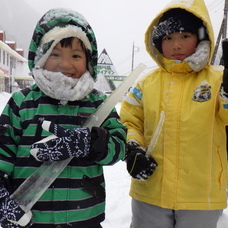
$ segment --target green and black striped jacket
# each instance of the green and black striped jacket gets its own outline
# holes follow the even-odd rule
[[[13,94],[3,111],[0,120],[0,124],[8,124],[8,128],[5,134],[0,137],[0,170],[9,174],[12,178],[12,186],[14,190],[42,164],[35,160],[30,154],[30,148],[33,143],[51,134],[44,130],[37,134],[37,126],[40,118],[54,122],[66,128],[71,129],[81,126],[84,122],[98,107],[106,97],[94,89],[84,100],[70,102],[66,105],[61,105],[58,100],[53,99],[47,96],[35,85],[31,87],[20,91]],[[108,131],[109,135],[105,155],[102,160],[98,161],[94,158],[73,159],[70,163],[42,196],[32,209],[33,219],[37,227],[47,228],[54,227],[58,224],[63,225],[60,227],[90,227],[99,223],[104,220],[105,201],[96,198],[83,190],[81,183],[82,177],[86,175],[91,178],[96,183],[105,186],[102,165],[113,165],[124,157],[126,130],[124,126],[120,123],[118,114],[114,109],[103,123],[102,127]]]

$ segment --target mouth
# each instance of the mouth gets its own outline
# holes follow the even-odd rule
[[[75,78],[76,76],[76,75],[72,73],[63,72],[61,73],[68,77]]]
[[[173,59],[181,60],[184,56],[183,54],[174,54],[172,55]]]

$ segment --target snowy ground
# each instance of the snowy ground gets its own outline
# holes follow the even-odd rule
[[[131,199],[128,194],[130,182],[130,178],[126,171],[125,164],[122,162],[120,162],[111,167],[105,167],[104,172],[105,172],[107,196],[106,216],[106,220],[102,224],[104,228],[129,228],[131,217]],[[217,228],[228,228],[228,208],[223,211],[223,213],[218,223]]]
[[[106,219],[102,225],[105,228],[129,228],[131,217],[131,199],[128,194],[129,190],[130,182],[130,178],[126,170],[125,163],[121,161],[120,162],[110,167],[104,167],[106,183],[107,202],[106,207]],[[221,215],[217,228],[228,228],[228,208],[223,211],[222,217]],[[0,92],[0,114],[10,96],[6,93]],[[116,109],[119,110],[119,103]]]

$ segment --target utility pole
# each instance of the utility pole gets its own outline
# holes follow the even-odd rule
[[[228,19],[228,0],[225,0],[224,7],[224,15],[223,19],[219,32],[216,43],[214,52],[212,57],[211,64],[214,65],[223,65],[222,51],[220,50],[222,49],[221,45],[222,41],[224,38],[228,38],[227,17]]]
[[[134,67],[134,43],[133,41],[132,54],[132,64],[131,71],[133,71]]]
[[[133,41],[132,54],[132,64],[131,71],[135,70],[134,69],[134,53],[139,51],[139,47],[135,46]]]

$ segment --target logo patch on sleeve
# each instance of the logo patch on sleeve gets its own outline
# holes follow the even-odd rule
[[[210,100],[211,96],[211,86],[205,81],[203,81],[200,86],[195,89],[192,99],[197,102],[204,102]]]
[[[132,87],[132,92],[138,100],[141,100],[142,98],[142,93],[138,88],[134,87],[133,89]]]

